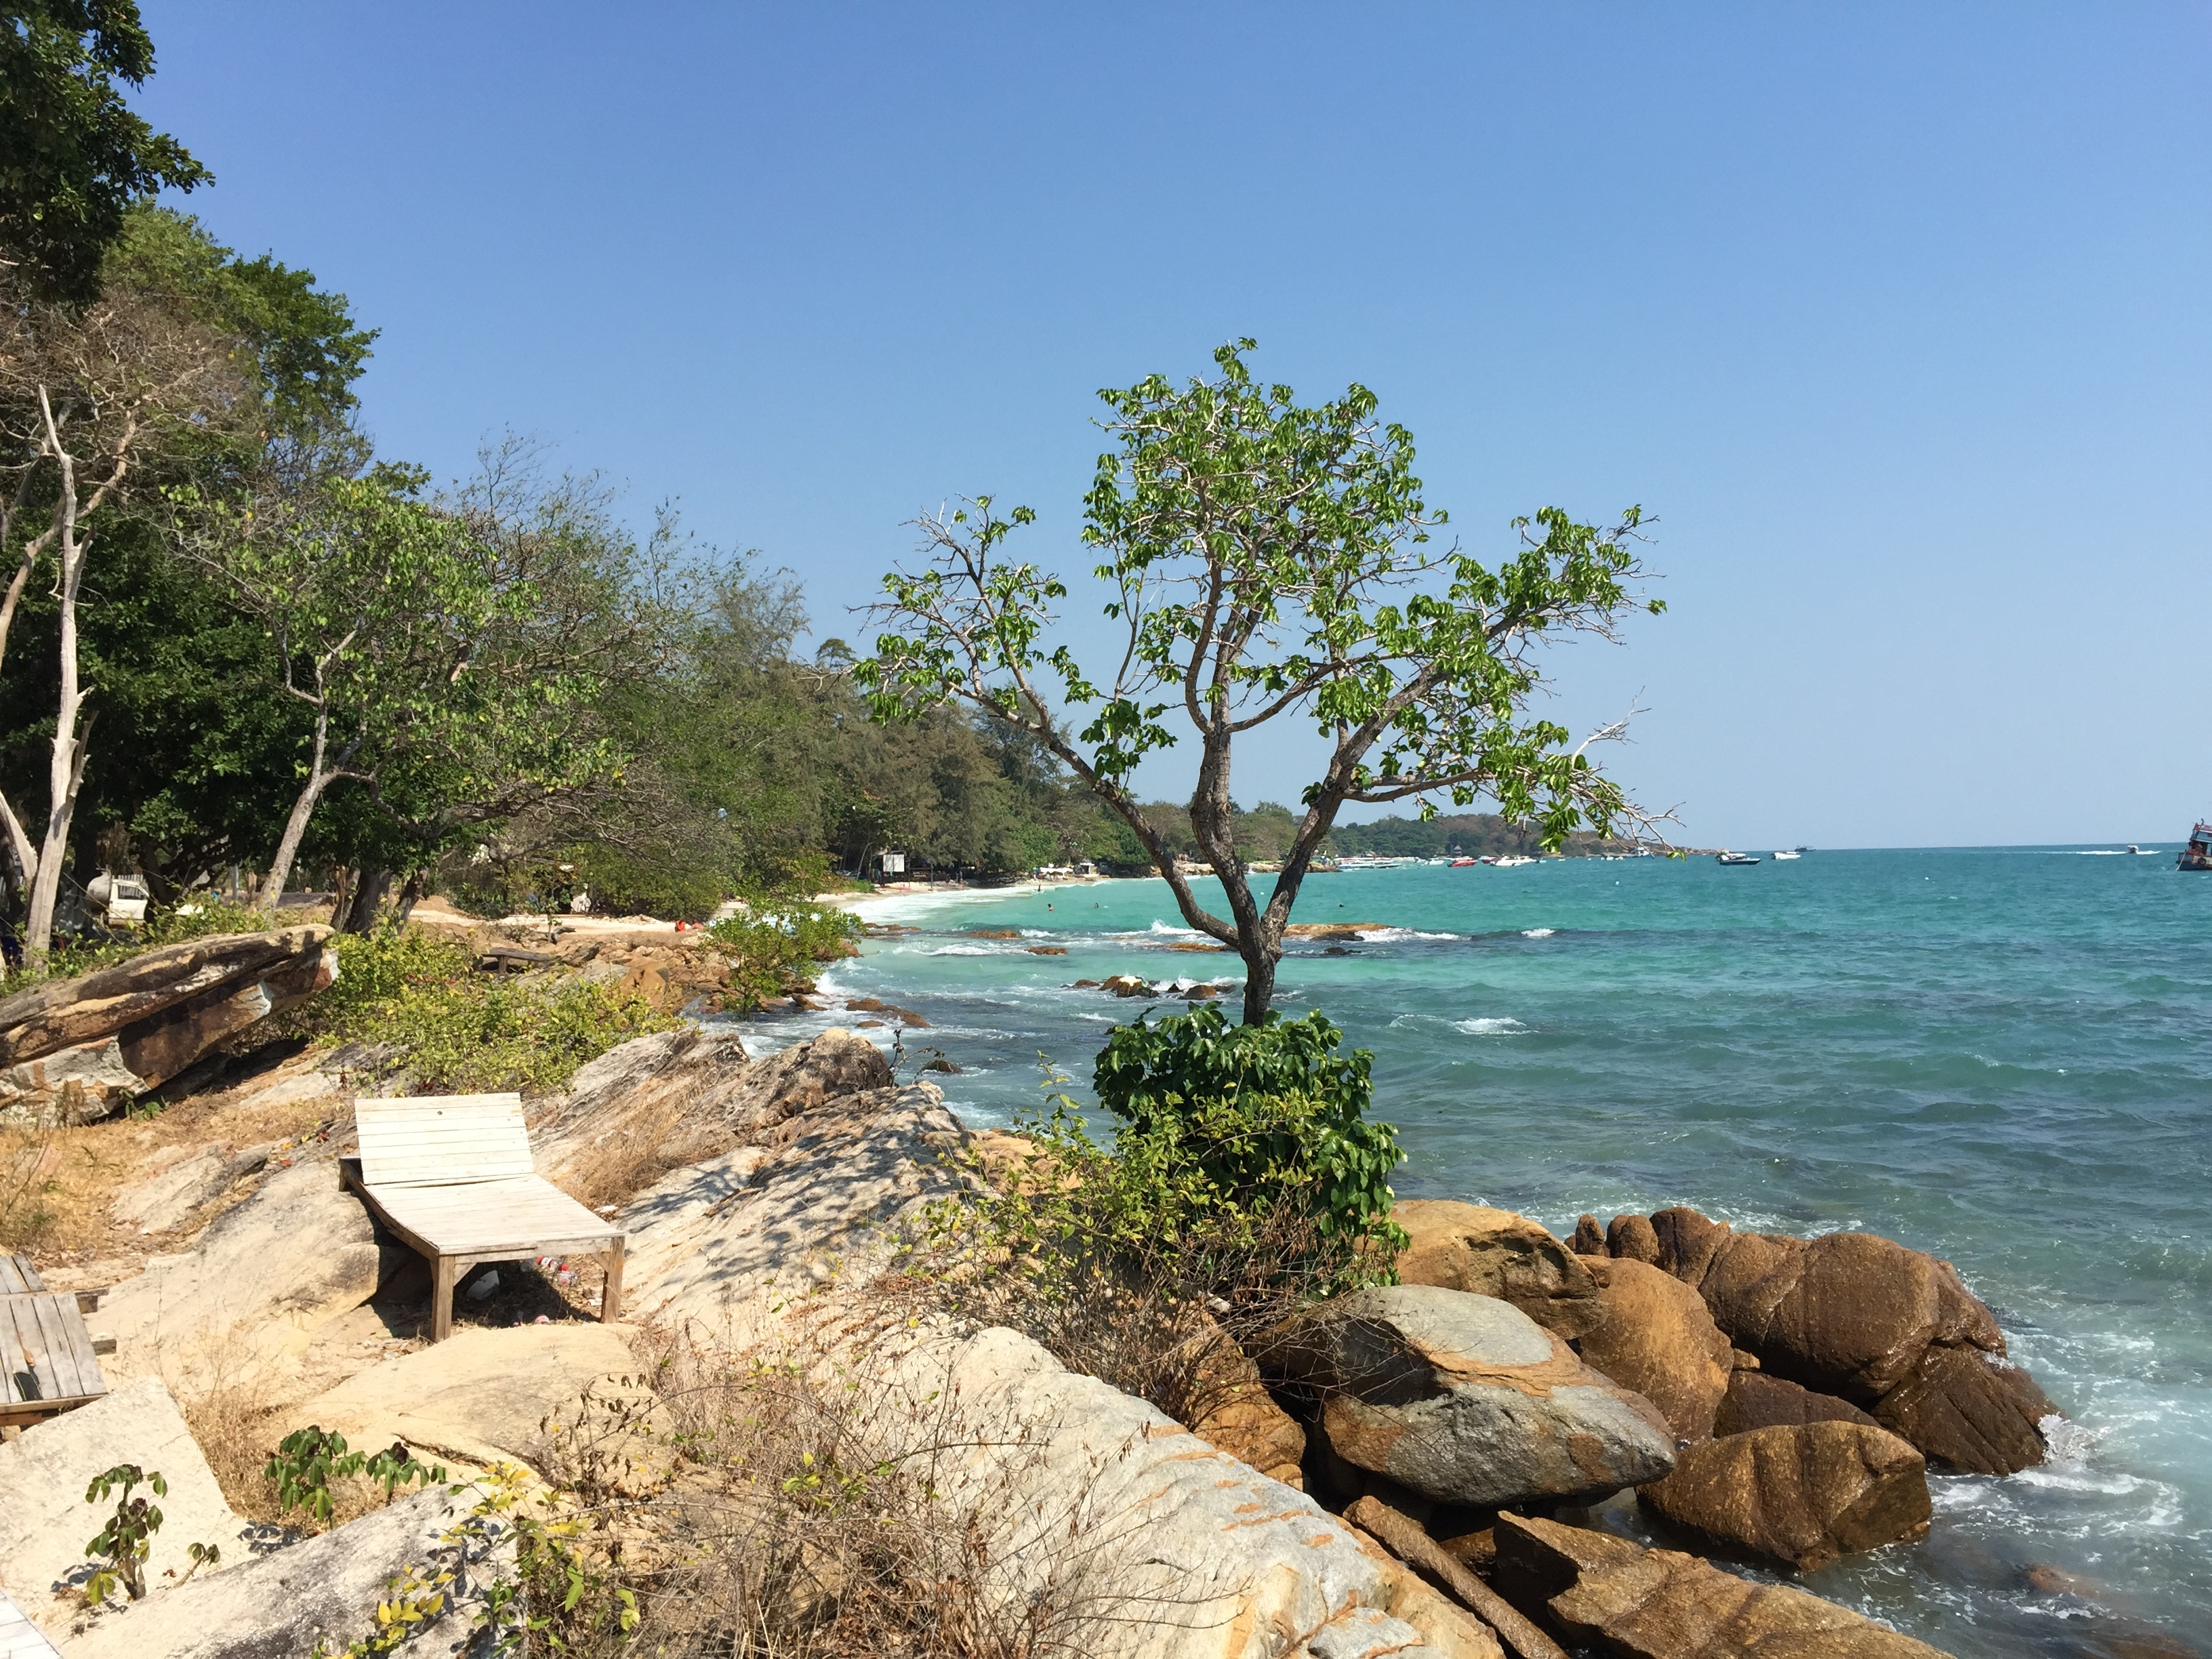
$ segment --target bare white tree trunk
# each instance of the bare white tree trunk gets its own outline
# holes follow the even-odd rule
[[[77,727],[85,701],[79,672],[76,604],[91,540],[77,536],[77,495],[74,459],[61,443],[49,406],[45,411],[51,453],[60,470],[60,490],[56,509],[59,532],[59,694],[51,759],[48,822],[35,871],[30,871],[31,888],[24,948],[31,963],[42,963],[51,949],[53,920],[69,838],[88,750]]]

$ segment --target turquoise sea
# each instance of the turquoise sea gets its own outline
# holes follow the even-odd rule
[[[1711,860],[1552,860],[1517,868],[1418,866],[1312,877],[1294,920],[1372,924],[1359,940],[1295,946],[1279,976],[1285,1012],[1319,1006],[1374,1056],[1379,1110],[1402,1130],[1401,1195],[1464,1197],[1524,1212],[1564,1235],[1578,1216],[1688,1204],[1745,1230],[1877,1231],[1954,1261],[2069,1419],[2048,1465],[2009,1479],[1939,1478],[1931,1539],[1838,1565],[1804,1582],[1963,1658],[2212,1653],[2212,876],[2178,873],[2172,844],[2150,857],[2087,848],[1810,852],[1800,860],[1725,869]],[[1155,880],[894,899],[870,915],[918,931],[877,939],[823,981],[831,999],[874,995],[921,1012],[930,1029],[904,1032],[902,1077],[939,1054],[961,1069],[935,1079],[969,1121],[1000,1122],[1041,1100],[1039,1059],[1084,1082],[1102,1033],[1146,1005],[1066,986],[1118,972],[1237,984],[1236,957],[1169,949],[1189,940],[1164,883]],[[748,1029],[756,1047],[864,1017],[831,1012]],[[2032,1586],[2030,1568],[2055,1567],[2078,1583],[2055,1595]]]

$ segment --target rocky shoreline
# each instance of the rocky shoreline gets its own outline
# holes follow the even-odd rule
[[[629,1239],[624,1323],[604,1327],[561,1262],[507,1262],[476,1275],[453,1340],[425,1345],[427,1275],[336,1178],[350,1110],[333,1094],[332,1132],[250,1165],[219,1152],[153,1259],[106,1291],[112,1394],[0,1445],[0,1587],[70,1655],[301,1653],[362,1635],[392,1577],[451,1555],[455,1589],[399,1653],[451,1650],[513,1569],[513,1525],[469,1522],[472,1492],[511,1464],[551,1492],[583,1490],[559,1425],[610,1404],[631,1437],[720,1377],[837,1378],[855,1438],[883,1468],[931,1457],[933,1525],[981,1540],[973,1592],[988,1609],[1050,1606],[1087,1653],[1377,1659],[1385,1655],[1908,1656],[1937,1650],[1782,1581],[1851,1553],[1911,1546],[1929,1529],[1929,1468],[2009,1474],[2040,1461],[2054,1408],[2007,1355],[1996,1320],[1945,1261],[1877,1236],[1741,1234],[1685,1208],[1583,1222],[1569,1241],[1513,1212],[1449,1200],[1401,1200],[1398,1282],[1339,1297],[1207,1361],[1227,1378],[1184,1423],[1017,1331],[948,1313],[929,1293],[931,1217],[1006,1166],[1008,1137],[971,1133],[927,1081],[900,1084],[876,1045],[841,1030],[754,1060],[726,1033],[689,1026],[614,1048],[528,1114],[538,1170],[593,1208],[613,1209]],[[244,1398],[257,1454],[310,1425],[365,1447],[396,1443],[478,1486],[398,1498],[319,1533],[252,1515],[254,1476],[217,1437],[216,1401]],[[83,1543],[101,1523],[86,1486],[118,1462],[161,1468],[172,1492],[140,1601],[87,1608]],[[696,1476],[665,1470],[595,1510],[632,1562],[665,1563],[697,1547]],[[1593,1527],[1589,1506],[1630,1487],[1661,1548]],[[254,1093],[338,1079],[295,1064],[238,1086],[222,1109],[250,1113]],[[2112,1627],[2094,1652],[2178,1655],[2187,1650]],[[186,1545],[214,1540],[221,1562],[191,1571]]]

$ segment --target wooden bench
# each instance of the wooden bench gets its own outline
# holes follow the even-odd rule
[[[50,1292],[27,1256],[0,1256],[0,1425],[11,1431],[88,1403],[109,1391],[96,1355],[114,1351],[114,1342],[93,1339],[82,1316],[98,1305],[101,1291]]]
[[[341,1178],[392,1231],[433,1266],[433,1342],[451,1334],[454,1288],[469,1268],[484,1262],[526,1260],[542,1254],[598,1255],[605,1265],[602,1321],[619,1317],[626,1235],[535,1174],[519,1094],[506,1094],[356,1100],[355,1108],[360,1156],[340,1159]]]

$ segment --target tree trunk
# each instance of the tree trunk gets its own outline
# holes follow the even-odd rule
[[[1247,1025],[1264,1024],[1269,1017],[1277,967],[1275,957],[1264,948],[1245,957],[1248,976],[1243,1001],[1243,1023]]]
[[[428,871],[422,866],[418,866],[410,870],[401,889],[395,904],[395,916],[402,922],[407,921],[415,907],[428,893]]]
[[[295,801],[258,900],[258,908],[267,915],[275,913],[314,808],[331,778],[321,770],[322,746],[319,721],[315,761],[308,780]]]
[[[364,866],[353,888],[351,902],[339,926],[342,932],[364,935],[372,930],[390,881],[390,872],[380,866]]]
[[[76,494],[72,458],[55,446],[61,472],[61,490],[56,510],[61,519],[59,606],[59,694],[50,764],[49,812],[46,834],[33,878],[25,939],[26,955],[33,965],[41,964],[50,953],[53,920],[73,818],[88,750],[88,730],[80,736],[78,722],[85,701],[79,674],[76,602],[91,543],[76,538]]]

